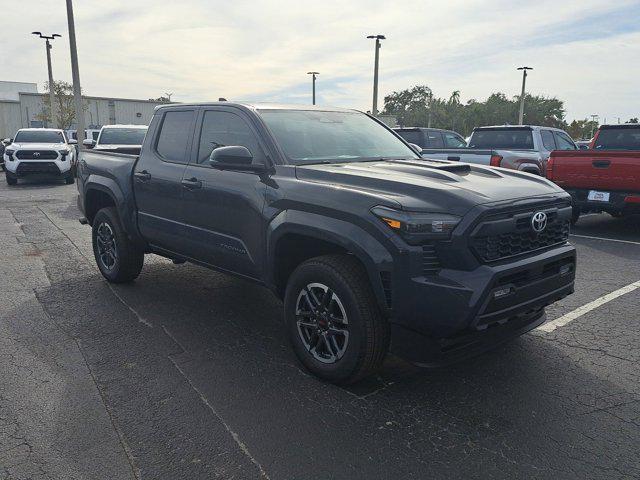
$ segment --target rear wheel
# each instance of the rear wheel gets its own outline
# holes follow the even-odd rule
[[[374,373],[381,365],[387,353],[389,342],[389,327],[379,310],[364,268],[355,258],[347,255],[328,255],[307,260],[292,273],[287,286],[285,298],[285,315],[288,333],[294,350],[301,363],[314,375],[334,383],[347,384],[356,382]]]
[[[579,208],[574,207],[572,211],[571,221],[571,225],[575,225],[577,222],[581,213]]]
[[[92,223],[92,241],[95,260],[102,274],[109,282],[116,283],[131,282],[138,276],[142,268],[145,254],[130,241],[121,226],[117,211],[113,206],[99,210]]]
[[[14,185],[16,185],[18,180],[17,178],[18,177],[13,174],[7,171],[5,171],[5,175],[7,184],[11,186]]]
[[[65,183],[68,185],[72,184],[75,182],[73,173],[71,171],[65,175]]]

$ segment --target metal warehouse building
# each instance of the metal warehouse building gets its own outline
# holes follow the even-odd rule
[[[19,128],[48,126],[39,120],[38,116],[43,110],[44,104],[43,100],[47,94],[35,93],[35,84],[0,81],[0,138],[12,137]],[[144,100],[87,96],[83,96],[85,107],[85,125],[89,128],[97,128],[107,124],[149,124],[155,108],[160,102]],[[15,92],[16,88],[30,90]]]

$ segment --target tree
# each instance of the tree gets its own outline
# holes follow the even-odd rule
[[[149,101],[152,101],[162,103],[170,103],[171,101],[169,97],[161,96],[157,98],[150,98]]]
[[[433,94],[430,88],[426,86],[415,86],[412,88],[398,92],[394,92],[384,98],[384,107],[383,114],[388,114],[395,115],[398,121],[401,126],[426,124],[428,120],[428,113],[429,107]]]
[[[69,129],[75,120],[75,106],[73,94],[73,85],[67,82],[61,81],[54,81],[53,89],[54,95],[54,100],[56,103],[56,122],[51,122],[51,109],[49,93],[49,83],[45,82],[45,88],[46,94],[43,99],[43,109],[35,118],[48,124],[53,124],[62,129]],[[84,112],[88,110],[88,106],[83,103]]]
[[[629,120],[627,123],[640,123],[640,121],[638,117],[634,117],[630,119]]]
[[[572,138],[580,140],[587,140],[591,138],[593,132],[597,129],[598,125],[595,121],[587,119],[582,120],[573,120],[566,128],[566,130]]]

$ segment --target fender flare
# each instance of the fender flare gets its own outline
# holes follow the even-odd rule
[[[393,264],[393,258],[388,249],[377,239],[373,235],[354,223],[309,212],[290,210],[286,210],[279,213],[268,225],[266,236],[266,283],[274,288],[277,284],[276,273],[276,248],[279,240],[288,234],[304,235],[338,245],[353,254],[364,266],[377,301],[382,311],[388,311],[389,307],[387,303],[380,272],[384,270],[391,271]]]
[[[519,165],[518,170],[520,171],[531,170],[535,170],[537,175],[542,175],[542,173],[539,166],[535,163],[523,163]],[[527,173],[533,173],[531,172],[524,172]]]

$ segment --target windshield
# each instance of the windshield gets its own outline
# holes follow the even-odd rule
[[[640,150],[640,127],[634,128],[622,127],[624,128],[612,128],[602,129],[598,135],[594,147],[595,149],[610,150]]]
[[[298,164],[328,161],[342,162],[386,158],[400,159],[419,158],[415,152],[385,128],[364,114],[356,112],[285,110],[260,110],[261,115],[291,163]]]
[[[66,143],[62,131],[54,131],[44,130],[40,131],[36,130],[23,130],[17,132],[14,142],[19,143]]]
[[[147,129],[137,128],[104,128],[102,131],[98,141],[99,144],[122,145],[142,145]]]
[[[529,150],[534,148],[532,130],[530,129],[507,128],[503,129],[484,129],[474,131],[469,142],[469,148],[484,149],[502,149],[525,150]]]

